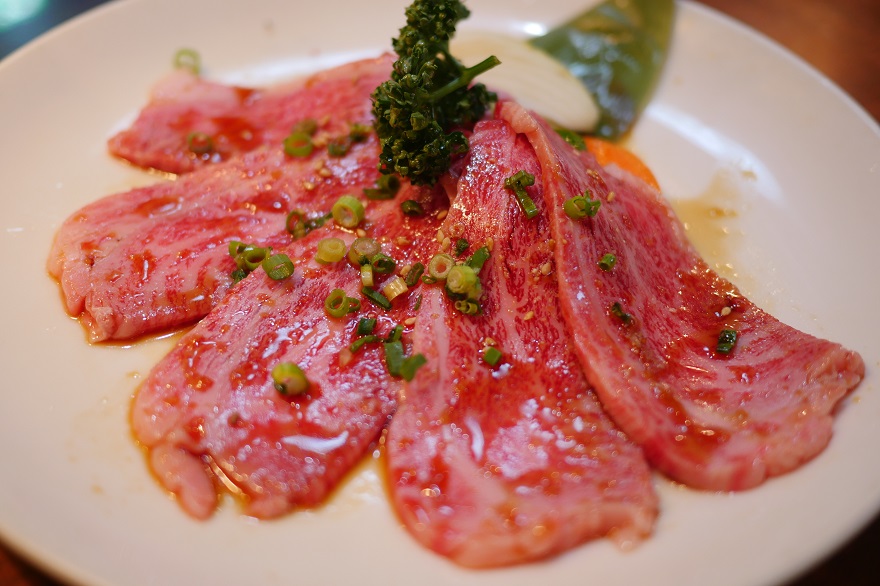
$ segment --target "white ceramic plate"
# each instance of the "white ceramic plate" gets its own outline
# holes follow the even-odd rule
[[[96,197],[154,180],[106,156],[105,139],[135,114],[153,83],[169,70],[171,56],[183,45],[199,49],[210,77],[256,84],[386,48],[401,22],[404,0],[294,3],[287,0],[132,0],[110,4],[51,33],[0,64],[0,221],[3,325],[0,342],[3,377],[0,414],[0,536],[62,578],[90,585],[263,584],[604,584],[744,585],[782,581],[827,553],[866,523],[880,506],[878,358],[877,265],[874,255],[880,248],[880,130],[850,99],[798,60],[746,29],[692,4],[680,5],[673,50],[661,89],[631,139],[694,230],[699,247],[761,305],[798,328],[839,341],[863,354],[870,374],[840,411],[832,444],[818,459],[796,472],[741,495],[697,493],[657,479],[663,510],[653,538],[634,551],[623,554],[601,540],[549,562],[500,571],[465,572],[417,546],[397,523],[387,504],[374,466],[360,469],[326,507],[266,523],[243,518],[229,502],[210,522],[187,519],[151,478],[127,428],[128,404],[139,380],[171,345],[167,339],[130,346],[89,347],[78,324],[64,315],[58,290],[43,268],[53,233],[67,215]],[[567,0],[471,0],[468,27],[532,34],[582,8]]]

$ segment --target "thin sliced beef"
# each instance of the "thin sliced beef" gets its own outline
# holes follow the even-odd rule
[[[279,149],[264,148],[165,182],[106,197],[77,211],[65,221],[56,235],[48,262],[49,273],[60,281],[69,314],[80,317],[92,341],[126,339],[187,324],[204,316],[223,296],[231,283],[229,275],[235,267],[227,248],[231,240],[278,247],[290,240],[285,231],[286,216],[294,208],[311,214],[327,213],[339,197],[375,185],[378,145],[373,134],[361,143],[354,144],[344,158],[328,156],[326,149],[318,149],[309,157],[289,157]]]
[[[627,435],[642,446],[651,463],[675,480],[701,489],[734,490],[751,488],[770,477],[790,471],[821,452],[831,437],[834,406],[864,377],[864,363],[857,353],[791,328],[758,308],[706,265],[686,239],[682,226],[658,191],[618,170],[600,168],[588,154],[579,155],[541,121],[510,101],[500,110],[516,131],[528,137],[540,160],[559,282],[559,298],[581,362],[605,408]],[[596,217],[573,221],[563,212],[563,201],[586,191],[603,203]],[[728,354],[717,349],[719,336],[724,329],[737,332],[736,344]],[[609,252],[618,260],[611,271],[602,270],[597,261]]]
[[[412,314],[418,295],[413,291],[394,300],[391,311],[378,309],[360,295],[360,271],[346,262],[322,265],[313,260],[318,240],[335,235],[350,243],[355,235],[327,225],[282,249],[297,265],[293,278],[272,282],[260,268],[243,280],[156,365],[138,390],[131,410],[134,436],[148,449],[150,466],[164,487],[176,494],[181,507],[193,517],[206,518],[214,511],[223,485],[242,497],[245,513],[261,518],[278,517],[294,508],[320,504],[353,464],[358,461],[375,441],[394,410],[401,382],[387,373],[382,344],[369,343],[353,355],[348,349],[356,338],[355,329],[360,317],[375,316],[379,322],[374,333],[383,337]],[[397,201],[376,202],[368,208],[367,233],[384,241],[383,250],[405,265],[421,259],[439,224],[434,205],[444,198],[427,199],[431,192],[404,189]],[[274,387],[270,372],[280,362],[293,362],[303,369],[311,384],[308,394],[294,397],[282,396]],[[362,303],[360,310],[339,319],[326,316],[324,301],[333,288],[341,288]],[[422,199],[429,215],[419,219],[404,218],[399,208],[400,199],[415,196]],[[385,281],[377,275],[377,288]]]
[[[246,88],[215,83],[182,70],[172,73],[154,87],[149,102],[131,126],[112,137],[108,145],[111,153],[138,166],[180,174],[254,150],[263,145],[280,145],[298,123],[311,118],[322,125],[315,138],[318,143],[346,134],[351,123],[371,124],[369,95],[389,75],[393,58],[385,56],[341,65],[306,78],[266,88]],[[211,149],[191,148],[189,138],[194,134],[210,137]]]
[[[657,510],[649,469],[641,453],[608,419],[589,387],[574,354],[568,330],[561,317],[546,218],[526,219],[503,180],[521,169],[536,174],[539,185],[529,191],[541,208],[540,170],[532,148],[504,122],[496,120],[479,123],[471,140],[471,151],[452,207],[442,227],[444,234],[469,241],[468,254],[487,243],[493,251],[479,274],[483,288],[481,316],[458,313],[439,285],[425,289],[413,337],[414,351],[427,356],[427,363],[407,386],[401,405],[391,422],[386,440],[388,479],[393,505],[410,532],[426,546],[462,565],[486,567],[513,564],[550,556],[592,538],[608,535],[621,542],[637,541],[650,533]],[[488,343],[503,351],[502,361],[493,367],[483,361],[482,350]]]

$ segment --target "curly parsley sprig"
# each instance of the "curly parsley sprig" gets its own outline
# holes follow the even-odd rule
[[[449,53],[449,40],[454,35],[456,24],[471,14],[460,0],[415,0],[406,10],[407,23],[393,41],[393,47],[399,58],[394,64],[390,79],[381,84],[372,94],[374,125],[382,147],[379,168],[385,174],[395,173],[418,185],[433,185],[439,176],[448,169],[454,157],[468,151],[468,141],[461,129],[476,124],[497,96],[478,83],[471,85],[475,77],[501,63],[493,56],[468,69]]]

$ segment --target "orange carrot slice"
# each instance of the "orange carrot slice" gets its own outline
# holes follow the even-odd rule
[[[594,137],[584,137],[588,151],[594,155],[601,166],[615,164],[659,190],[659,185],[654,175],[645,163],[638,157],[630,151],[614,143]]]

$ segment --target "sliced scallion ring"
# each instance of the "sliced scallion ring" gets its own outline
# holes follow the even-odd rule
[[[448,290],[454,294],[463,295],[470,297],[472,293],[480,283],[479,278],[473,268],[467,265],[455,265],[448,273],[446,280],[446,286]]]
[[[310,134],[303,132],[293,132],[285,138],[283,144],[284,151],[288,156],[295,157],[304,157],[308,156],[313,152],[314,146]]]
[[[252,246],[246,246],[235,258],[237,266],[248,271],[252,271],[261,265],[266,258],[270,255],[272,249]]]
[[[392,279],[382,288],[382,292],[389,301],[393,301],[397,297],[408,291],[408,287],[402,277],[397,276]]]
[[[212,152],[214,148],[213,140],[211,136],[203,132],[191,132],[186,136],[187,147],[192,153],[200,155]]]
[[[346,244],[342,239],[335,237],[331,237],[320,240],[317,246],[316,261],[322,264],[327,264],[339,262],[346,256]]]
[[[381,252],[380,244],[375,239],[367,237],[359,237],[353,241],[349,249],[348,258],[351,263],[356,266],[360,266],[368,263],[372,257]]]
[[[360,267],[361,283],[363,287],[374,287],[374,270],[372,265],[368,264],[365,264]]]
[[[274,388],[281,394],[285,396],[293,396],[303,394],[309,390],[310,382],[301,367],[296,364],[289,362],[281,362],[275,366],[271,372]]]
[[[428,276],[436,281],[446,279],[446,278],[450,271],[455,265],[455,261],[451,255],[443,253],[441,253],[434,256],[429,263],[427,268]]]
[[[186,69],[195,75],[199,75],[201,70],[201,59],[200,55],[196,50],[188,48],[181,48],[175,53],[173,61],[174,67],[177,69]]]
[[[287,255],[278,253],[267,257],[262,263],[262,267],[269,277],[274,280],[281,280],[289,277],[293,275],[295,269],[294,264]]]
[[[331,209],[332,217],[337,224],[345,228],[351,229],[355,228],[364,220],[365,212],[363,205],[358,199],[350,195],[344,195],[338,199]]]
[[[425,212],[423,207],[418,201],[414,200],[406,200],[401,203],[401,209],[403,214],[412,217],[418,217],[423,216]]]
[[[343,289],[338,288],[332,290],[325,300],[324,305],[325,311],[330,317],[339,318],[344,316],[349,312],[350,304],[349,298]]]

